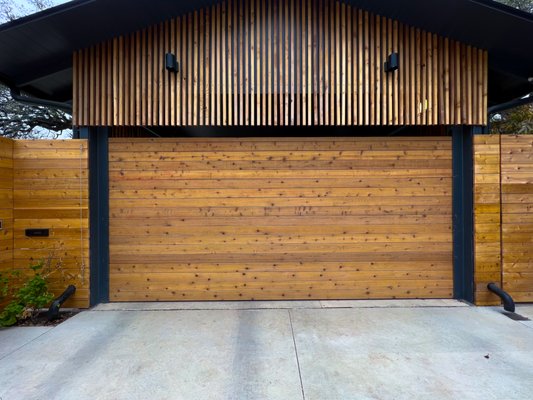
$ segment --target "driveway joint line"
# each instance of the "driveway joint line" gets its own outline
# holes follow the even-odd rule
[[[528,323],[526,323],[530,321],[517,321],[521,323],[521,325],[522,325],[530,329],[533,329],[533,324]]]
[[[7,354],[1,357],[0,356],[0,361],[1,361],[10,356],[16,352],[20,350],[28,345],[33,342],[40,338],[44,335],[48,333],[55,328],[53,327],[51,328],[50,328],[46,331],[42,333],[36,337],[25,343],[19,347],[13,350]]]
[[[294,329],[292,319],[291,311],[292,310],[288,309],[288,313],[291,330],[293,342],[295,353],[297,364],[300,383],[302,395],[302,399],[305,400],[305,392],[302,377],[297,346],[294,333]]]

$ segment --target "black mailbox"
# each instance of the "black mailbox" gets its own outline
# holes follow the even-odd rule
[[[25,231],[25,235],[28,237],[49,237],[49,229],[26,229]]]

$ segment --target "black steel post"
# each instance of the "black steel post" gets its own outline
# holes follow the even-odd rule
[[[474,302],[474,216],[474,203],[473,190],[474,182],[473,159],[473,138],[474,128],[467,126],[453,127],[452,133],[453,151],[453,250],[454,272],[454,298],[470,302]]]
[[[90,301],[91,307],[100,303],[109,302],[109,186],[108,163],[108,140],[109,132],[108,128],[80,128],[80,137],[87,137],[89,141],[89,197],[90,219]]]

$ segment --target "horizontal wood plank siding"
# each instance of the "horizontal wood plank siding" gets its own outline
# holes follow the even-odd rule
[[[2,229],[0,229],[0,273],[10,270],[13,264],[13,141],[9,139],[0,138],[0,219],[2,222]]]
[[[475,135],[474,140],[474,163],[475,169],[474,182],[474,208],[475,212],[474,219],[475,267],[475,301],[477,305],[497,305],[501,300],[487,289],[487,284],[493,282],[501,286],[502,271],[501,248],[501,214],[500,193],[501,189],[500,182],[500,135]]]
[[[533,302],[533,135],[501,135],[501,174],[502,220],[503,263],[503,286],[517,302]]]
[[[234,0],[221,3],[76,52],[74,56],[74,126],[161,126],[314,125],[487,125],[487,52],[352,7],[334,0],[315,1],[299,0],[288,2],[277,0]],[[179,74],[166,72],[163,61],[166,52],[176,53],[180,67]],[[391,52],[399,52],[400,68],[395,73],[385,73],[383,64]]]
[[[89,263],[88,188],[87,140],[40,140],[34,141],[16,140],[14,144],[14,201],[13,205],[14,227],[14,268],[24,272],[29,265],[52,256],[53,260],[62,264],[65,277],[58,273],[54,274],[51,289],[55,295],[61,294],[68,284],[74,284],[77,288],[75,296],[64,305],[68,307],[89,307]],[[24,235],[27,228],[50,228],[50,238],[29,238]]]
[[[187,139],[136,139],[116,138],[110,140],[110,295],[111,301],[156,300],[343,299],[384,298],[448,298],[452,296],[451,138],[408,138],[341,138]]]

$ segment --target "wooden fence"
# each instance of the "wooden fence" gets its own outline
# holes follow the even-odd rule
[[[487,291],[486,287],[489,282],[496,282],[512,295],[517,302],[533,302],[533,135],[525,135],[515,136],[507,135],[501,136],[494,136],[479,136],[475,138],[475,252],[476,304],[486,305],[499,303],[499,299]]]
[[[87,142],[83,140],[62,140],[14,141],[3,139],[0,143],[0,166],[2,174],[0,181],[0,217],[4,223],[4,228],[0,233],[0,267],[3,271],[12,268],[17,270],[29,272],[28,265],[51,258],[53,265],[62,264],[62,273],[54,273],[51,286],[52,292],[57,295],[70,283],[75,284],[77,288],[76,296],[65,305],[72,307],[87,307],[89,303],[89,276],[88,183]],[[50,233],[49,237],[31,238],[26,236],[25,230],[29,228],[48,228]]]
[[[11,269],[13,265],[13,141],[8,139],[0,138],[0,219],[2,226],[0,230],[0,272]]]
[[[67,271],[78,288],[76,296],[68,305],[81,307],[88,306],[89,296],[89,250],[87,142],[82,140],[56,141],[13,141],[0,138],[0,218],[2,225],[0,232],[0,272],[14,268],[26,271],[30,263],[46,257],[53,251],[56,259],[61,258]],[[475,265],[476,303],[482,305],[499,303],[498,299],[485,289],[488,282],[498,282],[520,302],[533,301],[533,135],[516,136],[477,136],[475,140]],[[50,228],[50,238],[32,239],[25,236],[25,228]],[[65,286],[58,281],[51,286],[56,294]]]

